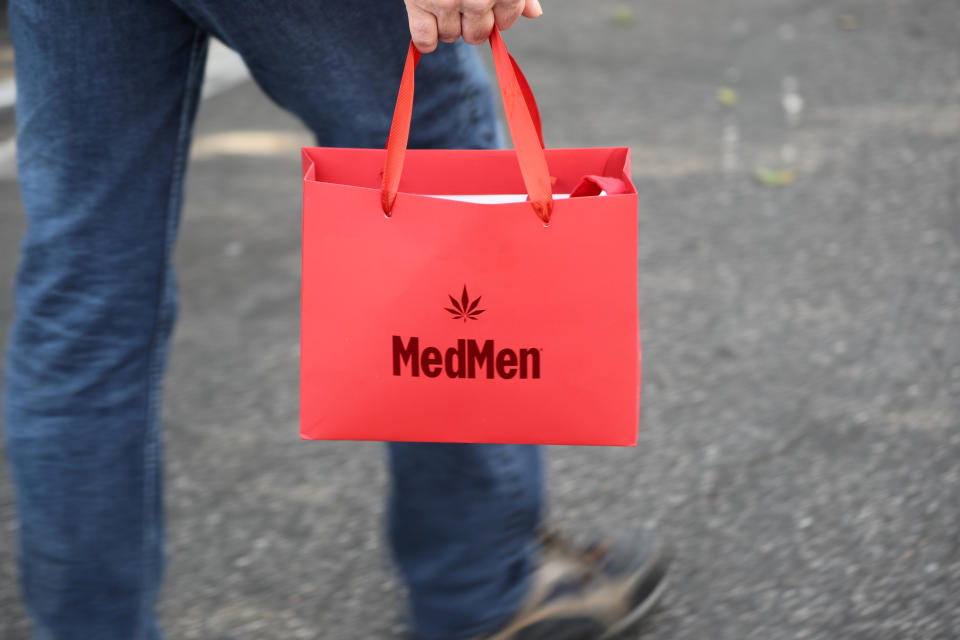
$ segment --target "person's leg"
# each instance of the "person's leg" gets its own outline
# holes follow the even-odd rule
[[[394,556],[409,588],[416,634],[429,638],[457,639],[490,631],[514,612],[523,596],[531,566],[541,499],[541,464],[536,446],[395,444],[390,447],[393,481],[390,528]],[[226,0],[177,0],[184,10],[241,54],[258,82],[277,103],[298,115],[315,133],[319,143],[326,146],[384,147],[410,37],[402,1],[356,0],[349,2],[287,2],[255,12]],[[423,57],[418,69],[411,147],[427,148],[492,148],[502,145],[489,82],[475,48],[460,42]]]
[[[276,103],[297,115],[314,133],[321,146],[383,148],[386,142],[410,37],[402,1],[366,0],[307,2],[288,1],[253,6],[229,0],[173,0],[200,24],[241,54],[257,82]],[[416,77],[416,96],[410,141],[411,148],[495,148],[502,145],[489,81],[475,48],[460,41],[452,45],[441,43],[437,51],[421,58]]]
[[[390,447],[392,487],[389,514],[389,525],[394,554],[401,572],[411,592],[411,608],[416,631],[421,638],[451,640],[476,637],[495,630],[514,614],[525,596],[532,572],[542,505],[542,472],[540,447],[515,445],[393,443]]]
[[[25,601],[40,640],[153,640],[161,636],[153,612],[162,574],[161,446],[159,432],[160,384],[176,301],[169,260],[180,208],[182,177],[206,52],[207,36],[167,0],[110,1],[10,0],[9,16],[16,57],[19,180],[28,222],[15,293],[16,310],[5,361],[5,432],[20,522],[20,553]]]

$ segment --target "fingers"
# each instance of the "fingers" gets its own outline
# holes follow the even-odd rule
[[[435,50],[437,46],[439,35],[439,31],[437,19],[435,15],[407,1],[407,10],[412,41],[418,50],[423,53],[429,53]]]
[[[539,0],[525,0],[524,7],[522,13],[523,16],[529,18],[536,18],[543,14],[543,10]]]
[[[513,0],[505,2],[499,2],[494,6],[493,10],[496,26],[501,30],[508,30],[519,18],[524,8],[524,0]]]
[[[530,18],[538,17],[544,12],[539,0],[405,0],[412,39],[417,49],[423,53],[429,53],[436,49],[438,41],[453,42],[461,37],[470,44],[480,44],[487,41],[495,24],[501,30],[508,29],[515,24],[521,15]]]
[[[461,9],[462,13],[461,28],[463,39],[470,44],[481,44],[488,39],[493,28],[495,20],[492,2],[480,0],[464,0]]]
[[[444,42],[455,42],[461,35],[461,15],[459,11],[445,11],[437,14],[437,22],[439,34],[439,39]]]

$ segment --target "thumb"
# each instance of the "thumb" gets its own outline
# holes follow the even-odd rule
[[[543,14],[543,10],[539,0],[525,0],[525,4],[522,13],[523,16],[529,18],[537,18]]]

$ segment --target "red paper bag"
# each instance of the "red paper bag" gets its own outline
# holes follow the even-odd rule
[[[490,40],[515,150],[406,150],[418,54],[411,44],[387,150],[304,148],[300,422],[304,439],[623,445],[636,443],[640,397],[640,348],[638,334],[637,192],[631,182],[628,148],[543,149],[536,106],[525,80],[495,30]],[[491,204],[448,198],[455,195],[529,194],[529,200]],[[564,200],[551,194],[573,194]]]

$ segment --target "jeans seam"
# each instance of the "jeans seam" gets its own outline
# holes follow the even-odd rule
[[[156,501],[162,499],[160,492],[160,427],[161,391],[166,351],[173,323],[172,315],[166,310],[171,284],[170,262],[176,236],[193,119],[201,89],[208,36],[198,27],[193,36],[180,112],[176,144],[171,170],[171,183],[168,195],[156,311],[149,353],[143,461],[144,465],[142,556],[143,564],[142,584],[153,583],[156,576],[156,590],[142,590],[139,622],[136,637],[147,639],[155,623],[145,627],[155,614],[153,608],[160,589],[159,581],[162,561],[153,560],[158,554],[162,557],[164,550],[155,548],[164,538],[155,528],[147,525],[155,517]],[[162,527],[162,521],[155,524]]]
[[[526,516],[521,506],[523,503],[521,499],[528,488],[524,486],[522,474],[518,468],[521,463],[516,449],[512,446],[508,446],[501,449],[497,456],[501,463],[500,471],[505,481],[505,494],[511,506],[507,513],[506,525],[513,531],[518,532],[523,529],[523,521]]]

